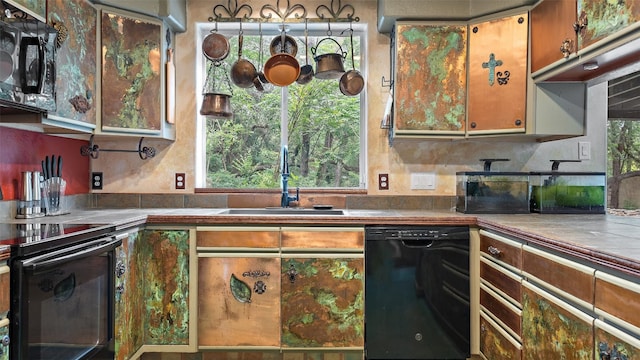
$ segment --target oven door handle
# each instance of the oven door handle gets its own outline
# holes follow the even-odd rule
[[[38,256],[25,260],[22,265],[24,269],[33,271],[46,269],[54,267],[62,263],[95,255],[113,250],[122,244],[122,239],[114,239],[110,238],[106,241],[103,239],[94,241],[81,247],[77,246]]]

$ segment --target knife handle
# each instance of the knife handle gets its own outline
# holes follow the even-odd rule
[[[57,168],[57,177],[62,177],[62,159],[61,155],[58,155]]]

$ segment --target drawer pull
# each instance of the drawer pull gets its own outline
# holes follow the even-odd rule
[[[489,246],[488,248],[488,252],[492,255],[496,257],[500,257],[502,253],[499,249],[493,246]]]

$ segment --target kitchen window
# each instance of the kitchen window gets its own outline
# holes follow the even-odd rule
[[[232,67],[239,55],[252,63],[258,73],[264,71],[264,65],[274,53],[281,52],[282,24],[244,22],[242,26],[243,44],[239,54],[240,23],[217,23],[218,33],[224,35],[230,42],[229,55],[218,64],[210,60],[198,49],[196,90],[198,111],[202,107],[203,93],[225,93],[230,95],[232,118],[198,115],[196,186],[200,188],[263,189],[280,188],[280,157],[282,146],[288,146],[289,160],[289,187],[335,189],[364,188],[366,183],[365,149],[366,113],[364,90],[357,96],[347,96],[341,93],[339,85],[340,79],[315,79],[304,85],[296,83],[283,87],[266,83],[262,92],[253,86],[246,88],[237,87],[231,80]],[[331,53],[341,53],[345,71],[356,69],[363,73],[365,46],[362,40],[367,32],[364,24],[332,23],[329,28],[327,23],[310,22],[306,25],[302,23],[285,24],[285,34],[295,40],[296,58],[301,66],[309,64],[317,71],[314,56]],[[208,23],[201,25],[197,42],[198,46],[216,25]],[[350,33],[353,35],[353,65]],[[291,45],[288,38],[284,45]]]

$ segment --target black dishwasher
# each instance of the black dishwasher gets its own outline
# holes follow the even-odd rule
[[[465,359],[470,357],[470,319],[469,228],[465,226],[368,226],[365,230],[365,359]]]

